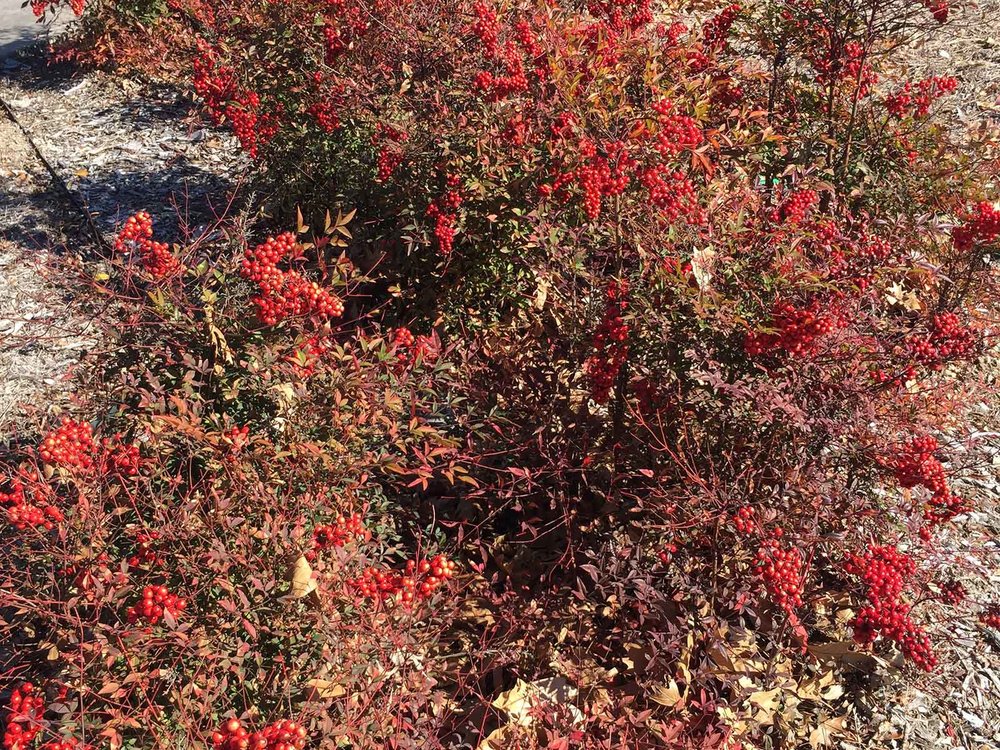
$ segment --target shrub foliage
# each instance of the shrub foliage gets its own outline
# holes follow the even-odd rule
[[[848,672],[899,652],[909,674],[937,666],[927,606],[947,606],[995,625],[989,602],[969,603],[937,534],[974,505],[961,480],[976,471],[976,445],[964,439],[995,331],[993,258],[1000,229],[990,145],[955,131],[940,108],[959,83],[949,76],[906,81],[893,61],[900,44],[949,22],[946,3],[905,0],[783,0],[722,6],[655,1],[311,0],[230,4],[172,0],[147,6],[104,2],[84,17],[83,36],[62,54],[149,67],[164,60],[213,121],[232,129],[275,198],[275,235],[227,219],[172,246],[158,241],[149,215],[130,218],[101,266],[76,269],[109,339],[80,380],[81,410],[7,458],[3,503],[12,532],[2,546],[6,625],[21,686],[7,709],[7,748],[68,736],[116,747],[586,747],[822,745],[844,728],[843,707],[861,686]]]

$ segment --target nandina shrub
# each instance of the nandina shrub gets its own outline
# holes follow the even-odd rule
[[[936,109],[955,87],[953,79],[897,80],[890,53],[912,34],[929,32],[947,19],[942,7],[913,3],[776,2],[691,14],[670,3],[442,2],[266,3],[193,12],[199,53],[189,61],[192,87],[212,119],[229,124],[268,180],[296,200],[317,203],[335,191],[361,207],[367,224],[348,253],[362,268],[383,267],[390,278],[364,287],[396,323],[438,323],[462,368],[445,386],[452,401],[439,418],[471,454],[461,492],[425,466],[406,479],[428,489],[423,500],[491,586],[489,643],[460,641],[468,658],[453,669],[482,679],[455,691],[465,702],[442,726],[479,724],[503,686],[482,677],[499,671],[536,686],[556,673],[573,684],[589,719],[540,709],[527,730],[543,746],[583,732],[596,745],[794,741],[819,730],[820,712],[756,711],[768,687],[778,684],[784,705],[822,702],[810,685],[828,677],[822,658],[899,649],[910,666],[934,668],[922,611],[942,562],[934,534],[974,503],[958,486],[976,468],[976,451],[963,451],[963,416],[976,392],[979,359],[994,343],[995,166],[974,147],[958,151]],[[208,326],[194,361],[207,363],[195,382],[163,357],[148,370],[170,390],[232,399],[237,421],[277,437],[301,429],[334,456],[354,456],[331,438],[328,416],[360,401],[322,378],[291,406],[265,375],[216,380],[226,352]],[[291,292],[293,312],[321,312],[285,263],[278,236],[244,274],[261,314],[277,324]],[[325,344],[297,330],[290,363],[308,373]],[[164,400],[139,379],[123,391],[128,410]],[[279,346],[246,335],[235,346],[273,364]],[[395,331],[391,341],[422,363],[424,343]],[[453,446],[423,446],[414,455],[450,458]],[[223,306],[212,311],[213,326],[247,308]],[[140,266],[159,268],[157,253],[137,247]]]
[[[400,737],[433,737],[448,720],[448,697],[459,689],[436,645],[455,612],[452,596],[470,584],[439,531],[422,487],[463,481],[464,409],[442,394],[453,368],[435,335],[380,331],[369,318],[345,324],[343,299],[362,281],[341,253],[350,217],[332,217],[309,243],[303,229],[283,237],[285,256],[264,253],[275,241],[244,241],[238,228],[223,224],[173,247],[158,241],[148,213],[127,220],[104,262],[71,268],[103,329],[102,346],[79,377],[80,413],[57,421],[4,457],[0,472],[2,521],[4,662],[18,692],[4,697],[5,748],[66,740],[94,747],[238,746],[242,738],[272,749],[314,738],[355,747],[382,747]]]

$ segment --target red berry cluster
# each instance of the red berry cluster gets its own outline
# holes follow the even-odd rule
[[[662,564],[666,565],[670,563],[678,550],[678,546],[674,543],[667,544],[659,551],[658,556]]]
[[[528,90],[529,83],[523,62],[512,47],[508,47],[502,56],[503,74],[498,75],[488,71],[479,71],[473,81],[473,89],[481,94],[487,102],[498,102],[514,95]]]
[[[103,472],[125,478],[131,478],[138,475],[141,467],[141,456],[139,447],[134,444],[123,443],[121,434],[116,434],[110,438],[103,438],[101,442],[102,453],[100,459],[101,467]]]
[[[295,373],[302,378],[307,378],[315,374],[317,367],[323,358],[329,351],[329,346],[326,341],[317,336],[310,336],[304,342],[291,353],[286,356],[285,360],[290,363]]]
[[[742,534],[747,535],[753,534],[757,532],[759,528],[753,509],[749,506],[743,506],[737,510],[732,519],[733,524],[737,531]]]
[[[351,539],[363,536],[365,530],[360,513],[355,513],[350,516],[339,515],[333,524],[325,524],[317,525],[313,531],[313,549],[306,555],[309,560],[315,559],[322,551],[335,547],[342,547]]]
[[[785,223],[793,225],[802,223],[818,203],[819,195],[815,190],[806,189],[794,192],[775,209],[770,215],[770,219],[776,223]]]
[[[91,750],[91,746],[83,743],[74,738],[68,738],[59,740],[51,740],[41,745],[39,750]]]
[[[732,26],[742,9],[741,4],[735,3],[725,8],[704,24],[702,31],[703,44],[706,48],[718,50],[724,49]]]
[[[555,175],[554,181],[539,186],[539,194],[543,197],[553,196],[564,202],[570,198],[569,187],[574,184],[582,195],[584,211],[589,220],[596,220],[600,215],[603,198],[621,194],[629,185],[637,163],[628,153],[620,141],[607,142],[600,147],[588,138],[580,140],[577,146],[578,165],[573,168],[566,167]]]
[[[800,551],[794,548],[782,548],[776,538],[764,540],[757,554],[756,571],[763,579],[767,591],[776,604],[789,613],[802,605],[802,594],[804,590],[803,560]]]
[[[455,225],[457,218],[457,212],[463,202],[460,192],[456,189],[459,183],[459,178],[451,175],[448,179],[449,189],[444,194],[430,203],[426,212],[427,217],[435,221],[434,235],[439,252],[443,255],[448,255],[452,252],[455,233]]]
[[[315,102],[307,109],[307,113],[312,117],[323,131],[329,134],[334,132],[340,128],[341,123],[335,107],[333,103],[329,101]]]
[[[32,528],[51,530],[65,519],[63,512],[50,502],[37,502],[45,494],[40,486],[29,481],[27,485],[19,478],[14,477],[9,480],[9,491],[0,493],[0,508],[4,509],[7,520],[15,529],[21,531]]]
[[[938,598],[943,602],[952,606],[956,606],[962,603],[965,599],[967,595],[967,591],[961,582],[953,579],[939,585],[941,592]]]
[[[14,505],[6,508],[7,520],[16,530],[24,530],[30,528],[39,528],[47,531],[51,530],[66,518],[60,509],[52,505],[38,506],[25,503],[26,504]]]
[[[345,312],[341,299],[313,282],[308,281],[296,271],[279,269],[278,263],[287,258],[295,259],[301,255],[302,249],[291,232],[285,232],[276,237],[270,237],[263,243],[251,249],[247,249],[241,269],[241,275],[257,284],[260,294],[253,299],[261,320],[268,325],[273,325],[280,321],[293,316],[315,315],[326,318],[339,317]]]
[[[907,443],[896,448],[893,455],[881,461],[882,465],[893,472],[900,485],[906,488],[923,487],[930,491],[931,497],[924,509],[924,519],[931,524],[942,523],[968,510],[967,503],[952,493],[948,485],[944,467],[934,454],[940,449],[937,440],[932,436],[914,437]]]
[[[235,90],[235,78],[232,69],[225,67],[217,67],[214,61],[208,55],[202,55],[194,60],[192,82],[196,93],[204,102],[211,115],[213,121],[217,126],[221,123],[224,116],[225,104],[232,96]]]
[[[602,320],[595,332],[592,341],[593,352],[584,363],[584,370],[588,380],[591,396],[598,403],[606,403],[619,372],[627,359],[629,328],[623,316],[627,306],[627,286],[624,282],[612,281],[607,288],[605,298],[605,308]]]
[[[212,734],[212,750],[301,750],[306,746],[307,732],[304,726],[292,720],[278,720],[266,726],[263,730],[251,732],[243,726],[242,722],[234,718],[228,720],[216,731]]]
[[[906,583],[916,573],[916,565],[913,559],[889,545],[873,545],[863,554],[852,554],[845,562],[844,568],[847,573],[858,576],[863,582],[868,605],[861,609],[852,624],[855,639],[861,643],[870,643],[880,636],[899,644],[905,655],[926,671],[932,670],[936,663],[928,636],[915,624],[910,616],[910,607],[902,599]]]
[[[815,46],[817,52],[810,55],[810,61],[815,69],[817,82],[825,86],[840,80],[858,83],[858,96],[867,97],[880,78],[865,61],[866,57],[864,48],[860,43],[852,41],[845,44],[830,38],[829,27],[821,26],[822,43]]]
[[[958,85],[957,79],[951,76],[933,76],[917,82],[916,87],[908,81],[901,90],[886,97],[885,105],[890,114],[896,117],[901,118],[908,116],[925,117],[929,114],[930,106],[933,101],[955,91]]]
[[[162,561],[161,553],[157,549],[157,543],[161,536],[159,532],[152,531],[148,532],[138,532],[135,537],[136,551],[127,560],[127,565],[131,568],[145,568],[152,569],[159,565]]]
[[[429,598],[435,591],[453,577],[456,569],[455,562],[440,554],[429,560],[410,560],[406,564],[404,573],[367,568],[360,577],[349,581],[349,586],[364,598],[384,603],[399,603],[407,607],[418,601]]]
[[[383,183],[388,181],[404,159],[404,153],[401,144],[407,140],[407,133],[379,122],[372,136],[372,144],[379,147],[376,165],[376,181]]]
[[[137,253],[143,267],[154,279],[161,279],[174,274],[183,267],[171,253],[168,244],[152,241],[153,229],[152,220],[148,212],[141,211],[127,219],[115,240],[115,249],[122,253]]]
[[[90,469],[93,465],[94,455],[96,448],[90,423],[77,421],[65,416],[58,428],[49,433],[43,440],[39,448],[39,455],[46,463],[69,468]]]
[[[44,711],[43,697],[32,683],[25,682],[14,689],[8,703],[8,713],[6,719],[6,727],[3,739],[3,749],[8,750],[28,750],[42,728],[42,719]]]
[[[399,362],[406,366],[414,366],[418,361],[428,364],[433,364],[439,356],[439,344],[432,336],[419,335],[415,336],[407,328],[397,328],[393,333],[392,344]]]
[[[989,627],[1000,630],[1000,604],[992,604],[979,614],[980,622]]]
[[[805,356],[816,350],[818,338],[830,333],[837,328],[837,321],[833,314],[822,309],[816,300],[801,309],[790,303],[780,301],[775,303],[772,314],[772,325],[776,332],[749,332],[745,338],[744,347],[748,356],[754,357],[780,350],[794,356]]]
[[[402,150],[394,144],[388,144],[381,147],[378,153],[376,169],[376,180],[383,183],[388,181],[397,168],[402,162],[404,155]]]
[[[256,158],[261,147],[267,145],[274,137],[280,128],[280,113],[262,113],[260,96],[255,92],[233,95],[232,100],[224,106],[224,114],[243,148],[251,158]]]
[[[950,8],[947,0],[922,0],[924,5],[931,13],[934,19],[940,24],[947,22]]]
[[[670,224],[682,219],[689,225],[705,224],[706,214],[699,204],[695,187],[688,177],[680,171],[671,169],[665,165],[659,165],[640,172],[639,179],[648,192],[650,203],[662,211],[664,221]]]
[[[30,6],[35,17],[40,18],[44,16],[45,12],[50,8],[55,13],[62,0],[31,0]],[[68,0],[69,6],[76,17],[82,16],[85,6],[85,0]]]
[[[955,246],[961,250],[967,249],[976,244],[991,244],[1000,234],[1000,208],[989,202],[983,201],[976,204],[972,212],[966,216],[963,224],[954,228],[952,234]]]
[[[934,454],[940,449],[938,441],[930,435],[914,437],[905,444],[896,448],[891,456],[881,462],[888,468],[892,469],[899,484],[906,488],[923,486],[935,493],[944,491],[947,486],[944,467]]]
[[[411,331],[404,327],[401,327],[394,330],[392,337],[392,345],[403,353],[405,358],[405,352],[415,344],[415,338]]]
[[[591,14],[597,18],[605,18],[610,29],[617,32],[627,30],[636,30],[652,22],[651,0],[590,0],[587,7]]]
[[[250,444],[249,430],[249,426],[245,425],[243,426],[234,426],[222,432],[224,442],[228,444],[230,452],[234,453],[238,453]]]
[[[176,619],[187,607],[187,601],[170,592],[165,586],[146,586],[143,590],[141,601],[135,605],[128,608],[126,612],[126,618],[129,623],[145,622],[150,625],[155,625],[161,620],[165,613]]]
[[[669,159],[686,150],[691,150],[697,147],[703,140],[703,132],[697,121],[690,116],[673,113],[673,102],[669,100],[660,100],[652,105],[658,121],[658,130],[654,146],[656,150],[662,157]]]
[[[480,1],[473,4],[472,10],[475,19],[471,26],[471,31],[483,45],[488,55],[493,56],[497,54],[499,46],[500,23],[494,8],[487,2]]]

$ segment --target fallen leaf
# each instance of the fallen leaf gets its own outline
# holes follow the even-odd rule
[[[846,720],[843,716],[838,718],[828,719],[823,721],[814,729],[810,732],[809,739],[809,743],[814,750],[820,747],[831,745],[835,736],[843,731],[844,725]]]
[[[579,692],[562,677],[552,677],[528,683],[518,679],[514,687],[500,694],[492,703],[494,707],[508,714],[514,723],[523,726],[530,726],[534,720],[530,713],[532,708],[547,703],[566,706],[576,721],[582,721],[583,715],[572,702]]]
[[[290,574],[291,588],[291,595],[295,598],[302,598],[309,595],[317,589],[317,584],[313,577],[313,572],[311,566],[304,556],[300,555],[295,561]]]
[[[309,680],[307,683],[310,689],[310,699],[314,700],[318,699],[330,699],[342,697],[346,694],[346,689],[341,685],[328,680],[318,678]]]
[[[675,680],[671,680],[667,685],[663,685],[656,688],[651,692],[650,697],[654,702],[669,708],[679,708],[685,699],[685,694],[682,693]]]

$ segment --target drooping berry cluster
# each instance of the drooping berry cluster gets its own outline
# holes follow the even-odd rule
[[[708,49],[720,50],[726,47],[729,34],[732,26],[742,9],[741,4],[735,3],[726,7],[704,24],[702,31],[703,46]]]
[[[224,66],[218,67],[215,62],[210,56],[202,55],[194,59],[192,83],[196,93],[204,102],[215,125],[219,125],[222,121],[224,114],[224,105],[232,96],[235,89],[235,79],[233,69]]]
[[[912,558],[889,545],[873,545],[863,554],[852,554],[845,562],[844,568],[847,573],[858,576],[862,581],[867,605],[860,609],[852,624],[855,640],[861,643],[870,644],[880,636],[886,639],[898,643],[904,654],[925,671],[930,671],[936,664],[929,637],[915,624],[910,615],[910,606],[902,599],[907,581],[916,573],[916,564]]]
[[[168,244],[154,241],[152,219],[146,211],[140,211],[127,219],[114,242],[115,249],[123,254],[134,253],[138,255],[140,263],[149,275],[155,279],[162,279],[174,274],[182,268],[181,264],[171,253]]]
[[[771,213],[769,218],[774,222],[795,225],[802,223],[818,203],[819,195],[815,190],[806,189],[795,191],[776,208]]]
[[[589,0],[587,8],[594,17],[606,19],[607,25],[612,31],[619,32],[627,30],[637,30],[652,22],[651,0]]]
[[[403,161],[404,155],[402,144],[406,142],[408,137],[406,132],[381,123],[378,123],[372,135],[372,145],[378,147],[378,152],[376,162],[376,181],[382,183],[388,182],[393,174]]]
[[[829,334],[837,328],[838,321],[832,313],[823,310],[818,301],[814,301],[805,307],[796,307],[793,303],[777,301],[773,307],[771,328],[777,329],[773,332],[751,332],[746,335],[744,346],[747,356],[754,357],[778,351],[782,351],[794,356],[805,356],[815,351],[820,337]]]
[[[749,506],[744,506],[739,508],[732,518],[733,525],[740,534],[748,535],[756,533],[759,528],[755,516],[753,508]]]
[[[593,352],[584,363],[584,369],[592,398],[598,403],[606,403],[609,397],[616,378],[627,359],[629,327],[623,316],[627,307],[627,286],[624,282],[612,281],[607,288],[605,296],[605,308],[601,322],[595,332],[592,341]]]
[[[474,3],[472,9],[474,20],[471,26],[471,31],[483,45],[487,55],[492,56],[497,54],[499,47],[499,35],[501,27],[495,8],[488,3],[481,0]]]
[[[440,554],[429,560],[409,560],[406,564],[404,574],[395,571],[370,568],[366,569],[359,578],[349,581],[349,585],[360,597],[387,604],[400,604],[407,607],[418,601],[429,598],[440,587],[453,577],[456,569],[455,562]]]
[[[926,117],[929,113],[930,107],[933,101],[955,91],[958,85],[957,79],[951,76],[933,76],[917,82],[916,87],[908,81],[901,90],[886,97],[886,107],[890,114],[896,117],[901,118],[908,116],[919,117]]]
[[[66,416],[58,428],[49,433],[43,440],[39,448],[39,455],[46,463],[67,468],[89,469],[93,466],[96,447],[90,422],[78,422]]]
[[[661,156],[668,159],[676,156],[684,151],[695,149],[703,140],[702,128],[694,118],[674,112],[674,102],[665,99],[653,103],[652,108],[657,117],[658,129],[654,143],[654,147]]]
[[[963,224],[954,228],[952,232],[953,241],[956,247],[961,250],[969,248],[976,244],[986,245],[992,243],[1000,234],[1000,208],[987,201],[981,201],[975,205],[972,211],[964,219]]]
[[[136,477],[139,473],[142,461],[140,450],[137,445],[123,442],[121,434],[115,434],[113,437],[101,439],[100,470],[104,473],[114,475],[124,479]]]
[[[1000,604],[991,604],[983,611],[979,615],[980,622],[989,627],[1000,630]]]
[[[255,92],[234,95],[230,102],[226,104],[224,111],[225,116],[229,121],[230,126],[240,142],[241,147],[253,158],[257,157],[260,149],[270,143],[281,127],[280,112],[263,112],[260,96]]]
[[[333,102],[327,100],[314,103],[307,109],[307,112],[315,121],[323,131],[329,134],[334,132],[339,129],[341,124],[337,111]]]
[[[141,531],[135,534],[135,552],[127,560],[128,568],[144,568],[152,570],[162,562],[162,555],[156,546],[161,535],[156,531]]]
[[[397,358],[401,365],[409,367],[421,362],[432,365],[437,359],[440,353],[440,347],[437,340],[432,336],[420,335],[414,336],[408,329],[400,327],[394,330],[392,338],[392,345],[395,350]]]
[[[296,271],[279,269],[278,262],[302,256],[302,249],[292,232],[286,232],[274,237],[270,237],[263,243],[247,250],[241,268],[241,275],[257,284],[260,293],[253,300],[262,321],[269,326],[291,317],[304,316],[317,316],[323,318],[339,318],[344,312],[343,303],[339,297],[313,282],[308,281]]]
[[[306,745],[308,733],[304,726],[292,720],[279,720],[271,723],[262,730],[251,732],[236,718],[227,720],[212,736],[212,750],[302,750]]]
[[[349,516],[339,515],[333,524],[325,524],[317,525],[313,531],[312,549],[307,555],[307,559],[314,559],[322,552],[333,547],[342,547],[350,540],[363,536],[365,531],[361,516],[358,512]]]
[[[936,439],[930,435],[913,438],[902,446],[898,446],[891,456],[880,461],[885,467],[894,472],[896,479],[903,488],[925,487],[930,493],[930,497],[923,509],[923,517],[930,525],[942,523],[968,510],[968,506],[965,501],[952,493],[948,485],[944,467],[935,454],[940,447]]]
[[[587,137],[578,142],[575,158],[577,165],[571,168],[569,163],[556,177],[551,184],[542,185],[539,190],[544,198],[551,194],[564,202],[570,195],[573,184],[582,196],[584,212],[589,220],[594,221],[600,217],[603,199],[621,194],[628,188],[637,164],[636,160],[631,156],[620,141],[610,141],[599,145]]]
[[[128,608],[126,612],[126,618],[129,623],[143,622],[149,625],[156,625],[166,613],[175,619],[187,608],[187,601],[175,594],[170,593],[166,586],[144,586],[141,599],[137,604]]]
[[[8,703],[5,721],[6,726],[3,738],[3,746],[5,750],[28,750],[43,727],[42,722],[44,711],[43,697],[32,683],[26,682],[13,689]]]
[[[757,572],[762,578],[769,595],[776,604],[789,613],[802,606],[802,594],[804,590],[803,557],[797,548],[782,548],[776,538],[766,539],[758,551],[755,568]]]
[[[63,511],[47,500],[43,487],[36,482],[27,481],[13,476],[8,482],[9,488],[7,492],[0,492],[0,506],[4,511],[7,521],[17,530],[21,531],[32,528],[50,531],[65,519]]]
[[[461,180],[456,175],[452,175],[447,178],[448,190],[442,195],[430,203],[426,212],[427,218],[435,221],[434,234],[438,250],[443,255],[449,255],[453,248],[454,238],[456,233],[455,226],[458,216],[457,212],[462,203],[462,196],[458,189]]]
[[[962,603],[965,599],[967,595],[967,591],[962,583],[953,579],[939,584],[941,592],[939,596],[941,601],[952,606],[956,606]]]
[[[36,18],[42,18],[50,8],[55,13],[62,0],[31,0],[30,6],[32,11]],[[85,6],[85,0],[68,0],[68,4],[76,17],[82,16]]]
[[[640,172],[639,180],[647,191],[650,203],[662,211],[663,222],[669,225],[681,220],[690,225],[700,225],[706,222],[706,213],[699,203],[694,184],[684,173],[665,165],[658,165]]]

